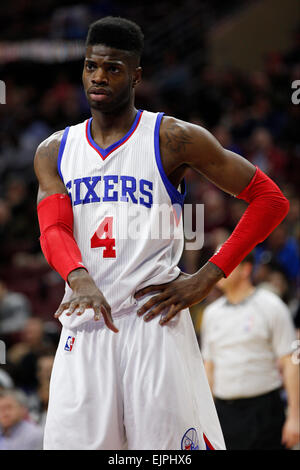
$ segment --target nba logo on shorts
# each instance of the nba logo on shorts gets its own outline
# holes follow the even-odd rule
[[[181,449],[184,450],[199,450],[199,442],[197,433],[195,429],[193,428],[189,428],[185,433],[182,439],[181,444]]]
[[[66,351],[71,352],[72,350],[75,339],[75,337],[69,336],[68,336],[64,349]]]

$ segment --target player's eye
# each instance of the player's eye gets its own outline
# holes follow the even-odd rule
[[[109,67],[109,71],[113,73],[118,73],[120,70],[120,68],[114,65],[110,65]]]
[[[95,64],[91,62],[86,62],[85,66],[87,70],[91,71],[92,70],[95,68]]]

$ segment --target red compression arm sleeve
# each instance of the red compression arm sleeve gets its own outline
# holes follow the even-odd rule
[[[69,274],[74,269],[82,268],[86,269],[83,264],[81,254],[73,235],[73,212],[71,202],[69,196],[65,194],[54,194],[43,199],[38,205],[37,209],[40,228],[41,233],[40,242],[43,253],[50,266],[60,274],[66,282]]]
[[[256,166],[256,171],[249,185],[236,197],[247,202],[249,205],[230,237],[221,247],[209,260],[220,268],[227,277],[255,246],[265,240],[274,229],[284,218],[287,214],[289,209],[289,203],[275,183]]]

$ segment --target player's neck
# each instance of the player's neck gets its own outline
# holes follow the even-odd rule
[[[228,301],[232,304],[238,304],[245,300],[248,297],[255,291],[255,287],[248,281],[243,281],[236,286],[232,286],[226,290],[225,295]]]
[[[111,142],[109,142],[111,138],[116,138],[120,135],[125,135],[130,129],[133,123],[136,116],[137,110],[132,103],[130,105],[123,109],[118,110],[118,112],[108,113],[103,113],[97,110],[92,110],[92,115],[93,119],[92,124],[92,130],[93,138],[96,142],[99,141],[101,146],[105,147],[107,142],[108,146]]]

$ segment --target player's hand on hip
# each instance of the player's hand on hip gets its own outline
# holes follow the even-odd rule
[[[54,315],[57,319],[63,312],[67,311],[65,315],[69,316],[73,314],[82,315],[86,309],[90,308],[94,310],[94,317],[95,321],[98,321],[102,314],[105,323],[108,328],[117,333],[119,331],[114,324],[111,313],[111,308],[103,294],[98,288],[92,279],[85,270],[78,269],[69,274],[68,280],[69,284],[73,291],[73,292],[68,302],[61,303],[58,309]]]
[[[203,300],[215,284],[223,277],[223,273],[211,263],[207,263],[200,271],[193,275],[182,273],[173,281],[164,284],[148,286],[136,292],[135,297],[137,300],[147,294],[159,292],[149,299],[137,312],[138,316],[144,315],[144,319],[146,322],[151,320],[164,312],[159,324],[163,325],[167,323],[183,309],[191,306]]]

